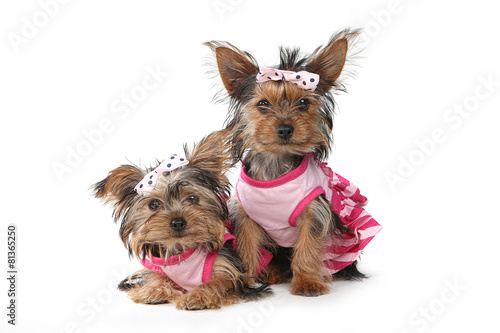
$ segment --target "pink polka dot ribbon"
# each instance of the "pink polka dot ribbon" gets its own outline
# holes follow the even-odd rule
[[[301,71],[297,72],[281,70],[272,68],[262,68],[256,77],[256,82],[260,83],[272,80],[273,81],[285,80],[293,83],[299,87],[306,90],[311,91],[315,90],[319,82],[320,78],[318,74],[311,73],[306,71]]]
[[[189,161],[184,157],[180,156],[176,154],[174,154],[164,161],[156,168],[150,172],[136,185],[134,189],[138,194],[146,197],[150,196],[151,191],[154,189],[160,176],[165,172],[169,172],[189,163]]]

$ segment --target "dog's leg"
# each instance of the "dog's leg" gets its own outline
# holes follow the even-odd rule
[[[234,226],[233,229],[236,240],[236,251],[245,266],[246,276],[255,276],[255,274],[259,268],[260,257],[261,255],[260,250],[261,246],[269,242],[266,234],[262,227],[255,222],[247,215],[240,202],[234,199],[231,209],[231,214],[230,218]],[[253,284],[256,279],[248,279],[248,284]]]
[[[149,304],[160,304],[169,303],[182,296],[183,292],[179,290],[169,278],[148,269],[142,269],[121,282],[118,289],[128,292],[128,297],[136,303]]]
[[[186,293],[175,302],[178,309],[189,310],[218,309],[222,306],[226,306],[237,303],[243,296],[243,287],[245,284],[242,279],[241,272],[234,266],[230,260],[219,255],[215,260],[210,281],[200,285],[191,290]]]
[[[322,263],[321,256],[324,250],[324,246],[326,239],[331,229],[332,213],[325,200],[321,196],[311,202],[304,210],[297,220],[297,226],[299,234],[297,243],[293,253],[291,266],[293,274],[291,285],[291,293],[295,295],[310,296],[317,296],[330,292],[327,283],[331,281],[331,276],[322,276]]]
[[[176,309],[187,310],[218,309],[219,309],[224,305],[229,305],[237,302],[237,298],[233,296],[231,297],[226,293],[231,287],[230,282],[225,279],[222,279],[218,277],[214,277],[211,281],[201,285],[188,292],[176,302]]]
[[[231,282],[226,276],[215,273],[209,282],[203,284],[186,293],[176,301],[176,309],[191,310],[218,309],[222,306],[225,306],[237,303],[239,299],[237,295],[227,292],[233,287]]]

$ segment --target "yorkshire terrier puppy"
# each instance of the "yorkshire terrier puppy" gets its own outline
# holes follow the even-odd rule
[[[358,279],[365,277],[355,266],[361,251],[382,227],[362,208],[367,200],[353,184],[331,170],[325,162],[331,149],[333,117],[335,103],[332,92],[345,90],[340,79],[348,53],[359,33],[349,30],[343,30],[332,37],[326,46],[317,48],[311,55],[301,56],[299,49],[280,48],[280,63],[276,68],[260,68],[250,53],[241,51],[229,43],[216,41],[206,43],[214,52],[220,77],[228,93],[230,109],[225,127],[232,132],[233,157],[242,162],[242,169],[236,187],[237,200],[230,208],[237,244],[237,251],[246,266],[247,273],[256,275],[262,255],[261,246],[274,251],[276,257],[262,274],[268,283],[278,283],[291,278],[291,294],[315,296],[329,292],[329,283],[333,278]]]
[[[94,185],[94,195],[105,202],[113,204],[115,221],[121,221],[120,236],[131,257],[134,253],[145,267],[121,282],[118,289],[128,292],[129,297],[136,303],[157,304],[173,302],[177,308],[186,310],[215,309],[238,302],[243,299],[257,299],[271,292],[269,286],[250,287],[244,277],[244,266],[233,250],[235,237],[227,232],[228,211],[226,203],[229,193],[229,183],[225,173],[231,166],[231,157],[224,145],[228,133],[222,131],[213,133],[194,146],[190,153],[184,145],[185,158],[174,154],[154,168],[142,170],[132,165],[124,165],[112,170],[106,178]]]

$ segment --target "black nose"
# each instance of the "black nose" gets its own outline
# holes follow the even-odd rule
[[[174,231],[181,231],[185,229],[187,223],[186,222],[183,218],[176,218],[171,221],[170,226]]]
[[[287,140],[288,138],[289,140],[292,135],[294,130],[293,126],[289,125],[279,125],[278,127],[277,125],[276,131],[279,137],[279,138]]]

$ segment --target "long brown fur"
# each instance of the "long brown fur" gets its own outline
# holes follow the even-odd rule
[[[185,153],[189,164],[160,176],[154,189],[147,198],[135,193],[134,188],[149,171],[130,165],[125,165],[111,171],[108,177],[94,185],[94,195],[102,201],[113,204],[115,221],[121,221],[120,236],[130,255],[134,255],[139,258],[154,257],[165,258],[179,254],[188,249],[197,247],[201,244],[209,250],[218,252],[213,268],[211,280],[186,292],[166,276],[147,269],[142,269],[122,281],[119,288],[128,292],[129,297],[135,302],[149,304],[175,303],[178,309],[192,310],[203,309],[217,309],[222,306],[236,303],[243,299],[259,298],[271,292],[266,286],[251,288],[245,278],[243,266],[240,260],[228,245],[224,243],[224,236],[228,219],[228,212],[226,201],[229,196],[229,183],[226,173],[232,165],[232,159],[227,145],[228,131],[213,132],[190,150],[185,146]],[[184,219],[187,227],[179,231],[170,226],[173,219]]]

